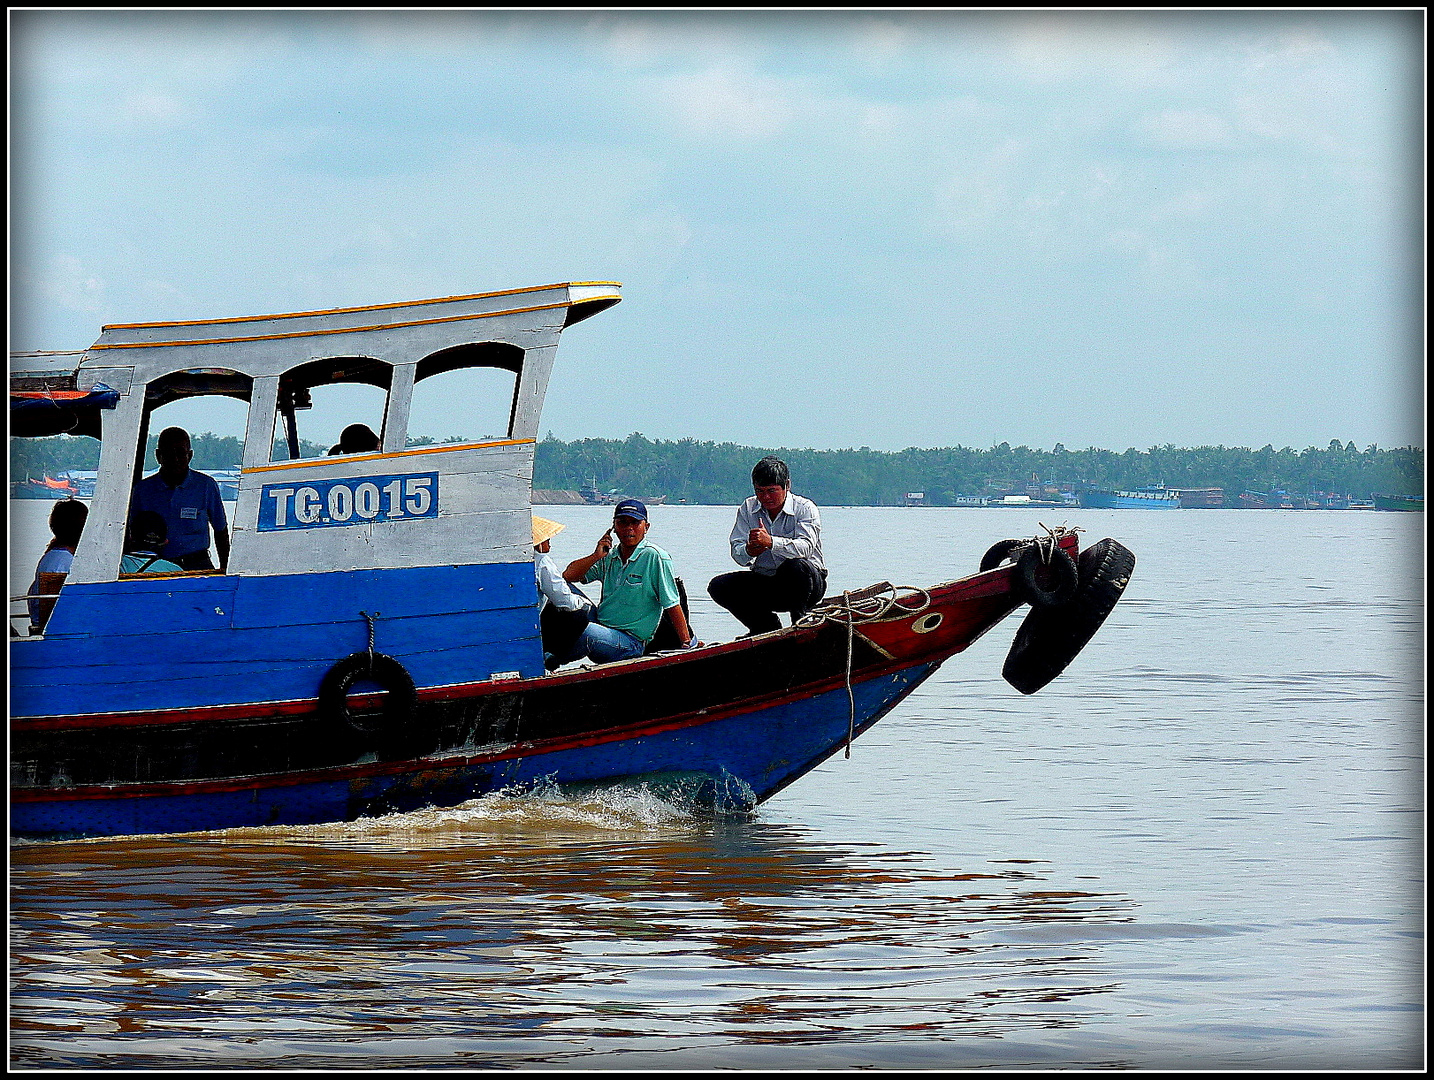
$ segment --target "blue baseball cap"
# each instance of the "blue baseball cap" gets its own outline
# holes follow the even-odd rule
[[[626,499],[617,503],[614,508],[614,517],[627,517],[641,521],[648,521],[647,507],[640,501],[635,499]]]

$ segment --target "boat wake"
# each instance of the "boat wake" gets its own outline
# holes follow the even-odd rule
[[[753,793],[740,779],[728,776],[716,781],[707,774],[670,773],[653,775],[621,782],[588,786],[560,785],[550,779],[525,788],[497,791],[452,807],[430,808],[346,822],[309,825],[238,828],[191,835],[213,837],[229,842],[373,844],[404,847],[457,845],[503,838],[533,840],[577,840],[607,837],[613,834],[652,838],[720,817],[743,813],[754,801]]]

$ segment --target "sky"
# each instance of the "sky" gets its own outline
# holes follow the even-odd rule
[[[10,349],[84,349],[105,323],[199,319],[374,304],[572,281],[622,281],[623,303],[564,332],[541,426],[559,438],[689,438],[771,447],[1091,447],[1423,445],[1423,11],[1011,11],[166,11],[10,9]],[[427,434],[480,436],[457,401]]]

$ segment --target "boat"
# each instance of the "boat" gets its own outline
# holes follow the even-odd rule
[[[626,496],[621,495],[621,489],[615,488],[604,491],[597,488],[595,479],[589,479],[579,490],[577,494],[582,502],[595,505],[614,505]],[[649,506],[666,505],[667,496],[662,494],[649,496],[635,496]]]
[[[21,499],[59,500],[79,496],[79,489],[65,480],[46,476],[41,479],[31,478],[11,484],[11,497]]]
[[[1214,487],[1207,488],[1174,488],[1168,489],[1178,496],[1181,508],[1224,508],[1224,493],[1222,488]]]
[[[607,491],[598,490],[595,479],[590,478],[579,490],[579,495],[588,504],[595,504],[611,505],[616,503],[619,499],[618,489],[614,488]]]
[[[995,543],[968,576],[920,588],[876,583],[830,597],[786,627],[759,635],[609,664],[544,670],[531,540],[531,475],[542,403],[561,334],[622,299],[616,282],[576,282],[363,307],[196,321],[108,325],[84,353],[12,356],[12,433],[25,437],[71,430],[100,438],[99,477],[84,533],[42,632],[19,625],[12,605],[10,664],[12,836],[49,840],[336,822],[464,802],[489,793],[641,782],[713,813],[746,813],[852,743],[953,656],[1024,607],[1002,674],[1019,693],[1035,693],[1065,669],[1111,613],[1134,569],[1134,555],[1110,537],[1082,547],[1076,527]],[[246,435],[226,568],[139,575],[118,571],[129,495],[155,411],[173,400],[215,394],[248,402]],[[509,430],[480,442],[407,447],[407,419],[414,385],[452,370],[489,366],[513,373]],[[358,381],[387,391],[379,451],[304,458],[295,416],[316,386]]]
[[[1424,500],[1422,495],[1409,496],[1401,495],[1375,494],[1372,499],[1375,509],[1389,511],[1422,512],[1424,508]]]
[[[220,493],[221,500],[227,502],[237,501],[241,474],[241,470],[236,467],[222,470],[207,470],[207,474],[215,480]]]
[[[1130,490],[1112,490],[1090,489],[1079,492],[1077,497],[1080,508],[1112,509],[1117,508],[1158,509],[1178,508],[1182,506],[1181,497],[1176,491],[1157,486]]]
[[[59,473],[58,479],[63,481],[73,489],[73,497],[84,499],[92,499],[98,478],[97,470],[67,470]]]
[[[1238,507],[1245,509],[1280,509],[1280,502],[1278,495],[1247,489],[1238,497]]]

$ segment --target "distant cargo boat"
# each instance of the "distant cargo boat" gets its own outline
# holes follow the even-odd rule
[[[1377,494],[1373,496],[1374,508],[1378,510],[1401,511],[1413,511],[1422,512],[1424,508],[1424,496],[1381,495]]]
[[[47,476],[42,479],[33,478],[11,484],[11,497],[17,499],[31,499],[58,500],[77,496],[78,492],[68,481]]]
[[[1182,506],[1180,495],[1174,490],[1161,487],[1153,487],[1132,490],[1112,491],[1094,489],[1080,492],[1078,498],[1080,507],[1105,509],[1122,508],[1134,508],[1155,509],[1178,508]]]
[[[1181,508],[1224,508],[1224,489],[1216,487],[1210,488],[1175,488],[1167,489],[1178,496]]]
[[[58,500],[77,497],[82,493],[67,477],[66,473],[60,473],[58,478],[53,478],[47,475],[42,479],[29,479],[11,485],[11,498]]]
[[[242,470],[236,467],[228,470],[206,470],[209,476],[215,480],[220,492],[221,500],[229,502],[237,501]]]
[[[76,470],[69,470],[58,473],[57,479],[67,484],[73,491],[73,497],[85,499],[93,498],[98,475],[98,471]]]
[[[618,501],[618,489],[614,488],[605,492],[597,488],[595,479],[590,479],[579,489],[579,495],[586,503],[611,505]]]

